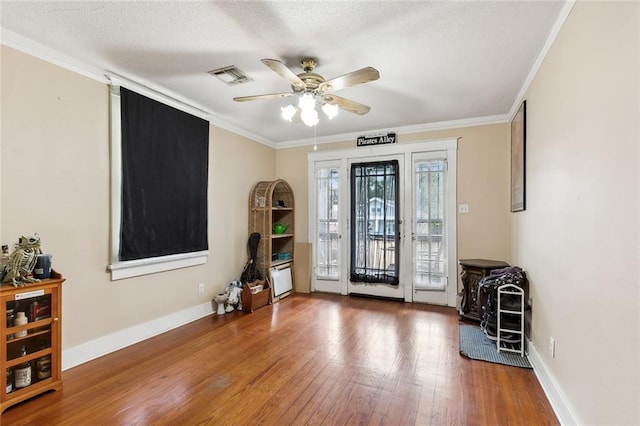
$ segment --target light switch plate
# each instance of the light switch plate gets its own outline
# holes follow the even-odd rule
[[[469,213],[469,205],[470,204],[462,203],[458,205],[458,212],[461,213]]]

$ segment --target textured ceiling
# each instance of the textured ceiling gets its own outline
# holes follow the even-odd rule
[[[272,145],[288,146],[312,141],[315,136],[320,141],[387,130],[399,131],[478,122],[506,121],[528,76],[565,4],[557,1],[467,1],[463,2],[425,1],[344,2],[340,1],[208,1],[115,2],[92,1],[77,2],[1,1],[0,8],[3,43],[19,48],[28,44],[32,50],[47,51],[49,56],[97,75],[112,72],[187,101],[211,114],[214,123]],[[370,65],[380,71],[380,80],[341,90],[335,94],[371,106],[368,115],[360,116],[343,111],[331,122],[321,115],[317,128],[310,128],[301,123],[287,123],[280,118],[280,107],[290,103],[292,99],[266,100],[238,103],[232,97],[290,91],[289,83],[260,62],[261,57],[282,60],[296,73],[302,72],[298,62],[304,55],[318,58],[316,72],[329,79]],[[243,85],[229,86],[209,75],[206,71],[234,64],[255,80]]]

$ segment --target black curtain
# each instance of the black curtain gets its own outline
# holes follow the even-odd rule
[[[209,122],[121,87],[122,175],[122,215],[119,257],[122,261],[208,250],[207,229],[208,150]]]
[[[395,285],[399,285],[399,208],[397,200],[399,188],[398,172],[399,164],[397,160],[392,161],[361,163],[353,164],[351,168],[351,260],[350,281],[355,282],[378,283]]]

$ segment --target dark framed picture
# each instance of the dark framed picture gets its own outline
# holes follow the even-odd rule
[[[516,212],[525,210],[526,176],[526,101],[523,101],[516,114],[511,122],[511,212]]]

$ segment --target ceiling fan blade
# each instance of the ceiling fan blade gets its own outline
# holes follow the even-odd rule
[[[305,90],[305,83],[292,71],[284,64],[278,60],[270,59],[262,59],[261,61],[267,66],[275,72],[287,80],[294,87],[299,90]]]
[[[319,87],[321,91],[335,91],[371,81],[377,80],[379,77],[379,71],[372,67],[366,67],[359,70],[351,72],[321,83]]]
[[[322,96],[323,101],[329,104],[336,105],[341,108],[347,111],[360,115],[365,115],[370,111],[370,107],[348,99],[344,98],[332,94],[328,94]]]
[[[276,99],[289,97],[294,95],[296,93],[290,92],[285,93],[279,93],[269,94],[257,95],[238,97],[234,97],[233,100],[237,102],[242,102],[255,100],[266,99]]]

